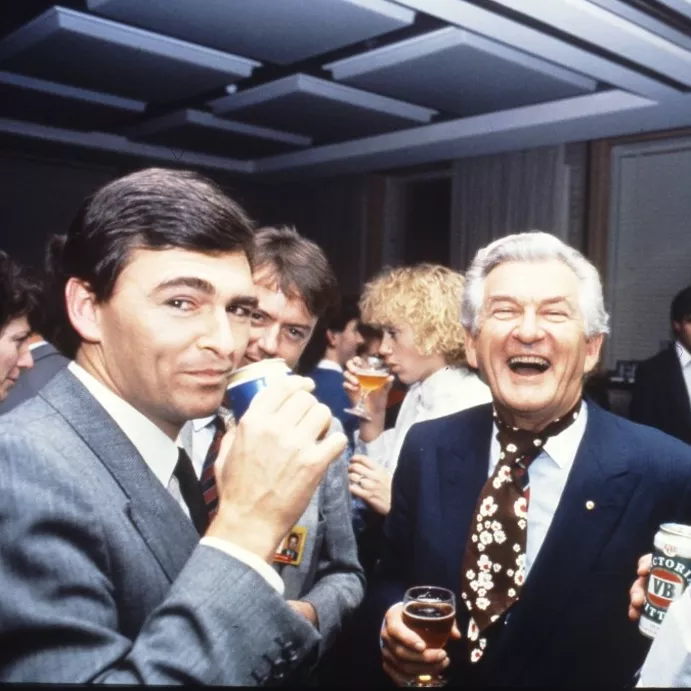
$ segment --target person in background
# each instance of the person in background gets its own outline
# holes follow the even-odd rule
[[[39,298],[37,285],[22,266],[6,253],[0,250],[0,401],[6,401],[11,389],[15,386],[23,371],[30,370],[34,363],[29,347],[29,340],[31,329],[29,321],[38,306]]]
[[[40,296],[35,307],[28,315],[32,332],[27,341],[29,351],[33,360],[33,367],[24,370],[4,401],[0,402],[0,414],[6,413],[33,396],[59,371],[69,363],[69,359],[59,352],[53,344],[59,324],[57,317],[61,309],[60,296],[56,296],[52,288],[53,282],[48,274],[52,263],[50,252],[53,245],[49,242],[44,263],[44,271],[41,280],[36,280],[37,290]]]
[[[340,301],[340,306],[317,324],[315,331],[300,359],[299,372],[315,381],[315,389],[313,393],[318,400],[328,406],[335,417],[340,420],[351,445],[353,445],[357,419],[344,410],[350,406],[350,400],[343,387],[344,381],[344,368],[347,362],[353,358],[364,341],[360,331],[358,298],[353,296],[344,296]]]
[[[373,511],[383,516],[389,513],[392,477],[405,436],[414,423],[439,417],[488,402],[491,398],[489,389],[466,363],[463,331],[460,321],[460,307],[463,294],[464,279],[461,274],[441,265],[424,263],[413,266],[386,270],[366,284],[360,303],[363,321],[382,329],[383,336],[379,351],[394,376],[410,387],[401,406],[394,429],[385,430],[386,403],[393,380],[393,375],[387,385],[369,395],[370,421],[361,420],[359,426],[359,444],[349,466],[350,488],[352,493],[366,502]],[[359,385],[353,372],[359,362],[355,359],[348,362],[345,387],[354,402],[359,394]]]
[[[289,227],[264,227],[255,232],[252,252],[253,268],[252,276],[257,302],[250,312],[249,338],[240,363],[246,365],[270,358],[283,358],[290,369],[295,368],[312,335],[319,318],[331,311],[339,298],[336,278],[325,254],[318,246]],[[293,565],[276,559],[273,566],[282,579],[287,603],[321,634],[320,657],[333,644],[342,628],[360,603],[364,594],[364,573],[358,561],[356,544],[351,522],[351,511],[347,480],[347,453],[343,453],[330,466],[295,525],[304,536],[301,561]],[[204,475],[204,468],[215,461],[213,438],[215,418],[212,416],[187,423],[180,436],[183,445],[190,450],[197,474]],[[343,431],[337,419],[333,418],[328,436]]]
[[[630,420],[659,429],[691,445],[691,286],[682,290],[673,298],[670,309],[670,320],[675,339],[674,343],[651,358],[640,363],[637,368],[629,411]]]

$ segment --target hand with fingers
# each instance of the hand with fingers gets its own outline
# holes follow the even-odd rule
[[[648,577],[650,574],[652,562],[652,554],[647,554],[639,558],[637,572],[638,578],[635,580],[630,589],[630,603],[628,612],[628,616],[631,621],[638,621],[641,615],[641,611],[646,599],[646,590]]]
[[[314,385],[312,380],[295,375],[278,379],[255,396],[247,411],[238,422],[236,428],[224,438],[216,467],[216,479],[219,497],[218,512],[205,534],[229,541],[258,555],[269,563],[282,539],[303,513],[330,463],[342,453],[348,443],[345,434],[336,433],[323,437],[332,419],[330,410],[311,395]]]
[[[391,498],[392,476],[388,471],[364,455],[356,454],[351,457],[348,473],[351,493],[355,496],[361,498],[376,512],[383,515],[387,515],[391,507]]]
[[[407,686],[414,682],[417,677],[421,675],[438,676],[450,663],[446,650],[439,648],[427,648],[423,639],[411,629],[404,624],[402,616],[403,610],[402,602],[390,607],[385,616],[384,625],[381,633],[383,669],[394,682],[401,686]],[[461,635],[455,621],[450,634],[451,639],[460,639]]]

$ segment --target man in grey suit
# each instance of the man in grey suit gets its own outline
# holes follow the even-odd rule
[[[332,463],[295,526],[303,542],[299,560],[287,560],[279,554],[274,559],[274,567],[284,582],[285,596],[290,604],[318,629],[322,637],[321,655],[332,645],[363,599],[364,593],[364,572],[358,560],[356,541],[352,527],[351,502],[347,476],[348,457],[345,453]],[[258,229],[254,237],[253,272],[257,302],[250,315],[250,337],[241,365],[245,365],[269,358],[282,357],[290,368],[294,368],[313,334],[317,322],[338,305],[338,287],[336,278],[325,254],[317,245],[288,227]],[[199,471],[207,457],[213,434],[214,417],[189,422],[183,430],[181,437]],[[331,431],[343,432],[340,421],[333,417]]]
[[[217,466],[218,510],[210,524],[189,457],[174,444],[184,421],[211,414],[221,403],[228,377],[246,348],[250,312],[256,303],[250,268],[252,229],[243,211],[212,183],[193,173],[149,168],[107,184],[88,199],[65,238],[56,275],[62,276],[65,316],[58,347],[75,359],[34,397],[0,419],[0,547],[0,680],[14,682],[256,685],[294,678],[314,663],[320,640],[318,630],[284,601],[281,582],[269,564],[283,537],[302,514],[330,462],[342,452],[347,440],[337,433],[319,441],[332,416],[310,393],[310,381],[290,376],[260,392],[235,430],[224,438]]]

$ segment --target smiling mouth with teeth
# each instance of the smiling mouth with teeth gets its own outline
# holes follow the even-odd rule
[[[537,356],[515,356],[508,359],[508,367],[514,372],[520,374],[537,374],[545,372],[550,367],[550,363],[547,359]]]

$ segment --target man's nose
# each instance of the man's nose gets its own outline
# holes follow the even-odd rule
[[[525,310],[521,317],[515,332],[516,336],[524,343],[531,343],[539,339],[542,334],[542,328],[539,322],[538,316],[534,310]]]
[[[208,334],[209,344],[218,354],[224,357],[228,357],[233,353],[235,345],[235,340],[228,315],[225,309],[216,310],[212,316]]]
[[[379,354],[383,356],[391,354],[391,350],[392,340],[390,335],[386,333],[383,336],[378,349]]]
[[[33,357],[31,352],[27,347],[26,351],[21,354],[17,362],[17,366],[21,369],[28,369],[33,367],[34,363]]]
[[[273,357],[277,354],[279,345],[280,325],[272,325],[263,329],[261,335],[258,340],[258,344],[262,351],[266,354]]]

